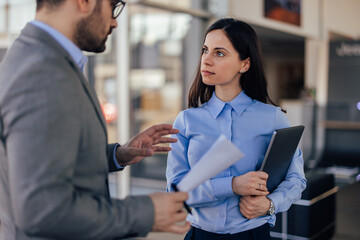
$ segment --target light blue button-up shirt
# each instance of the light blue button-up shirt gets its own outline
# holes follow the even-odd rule
[[[192,108],[182,111],[175,121],[174,125],[180,132],[176,136],[179,142],[171,144],[172,150],[168,155],[166,175],[167,179],[167,191],[172,191],[170,186],[171,182],[177,184],[211,146],[222,133],[237,146],[245,155],[241,160],[189,193],[188,204],[193,207],[192,214],[187,217],[193,226],[211,232],[224,234],[241,232],[261,226],[267,222],[274,226],[276,220],[275,216],[264,216],[250,220],[243,217],[239,210],[239,196],[232,192],[232,178],[260,168],[269,143],[274,130],[291,126],[289,121],[280,108],[251,99],[242,91],[235,99],[226,103],[222,101],[214,94],[208,102],[197,108]],[[279,185],[277,189],[267,196],[274,202],[276,212],[286,211],[294,201],[300,199],[302,192],[305,188],[306,184],[304,173],[302,152],[297,149],[285,180]]]

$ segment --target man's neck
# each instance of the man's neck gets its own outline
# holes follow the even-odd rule
[[[70,41],[74,42],[73,35],[74,30],[76,25],[76,21],[70,16],[67,16],[71,14],[64,14],[60,11],[55,11],[49,12],[49,10],[43,9],[44,10],[40,10],[36,13],[35,20],[36,20],[40,21],[50,26],[58,31],[68,38]]]

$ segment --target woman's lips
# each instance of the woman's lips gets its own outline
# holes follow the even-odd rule
[[[203,76],[208,76],[216,74],[214,73],[209,71],[203,70],[202,72]]]

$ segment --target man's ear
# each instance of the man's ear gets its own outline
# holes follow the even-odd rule
[[[97,2],[97,0],[75,0],[76,3],[80,12],[86,15],[88,15],[92,13],[93,12]],[[99,0],[101,1],[103,0]]]

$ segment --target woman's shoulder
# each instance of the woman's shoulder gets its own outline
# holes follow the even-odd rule
[[[198,124],[202,124],[203,122],[208,120],[210,115],[209,115],[208,111],[204,109],[203,104],[202,106],[194,108],[190,108],[180,111],[176,118],[174,122],[174,127],[180,129],[185,129],[192,128],[198,126]]]
[[[184,110],[180,111],[185,115],[194,116],[201,115],[205,112],[209,111],[207,109],[207,107],[208,103],[204,103],[204,104],[198,107],[194,107],[188,108]]]
[[[289,125],[289,121],[286,115],[282,110],[280,107],[254,100],[252,105],[248,107],[248,112],[252,112],[252,113],[256,114],[257,117],[261,119],[267,119],[274,123],[277,128],[285,127]]]
[[[261,102],[257,100],[253,100],[253,104],[250,107],[256,110],[260,110],[262,112],[271,113],[275,114],[276,112],[281,111],[281,108],[277,106],[275,106],[271,104]]]
[[[195,107],[185,109],[181,111],[180,112],[177,117],[176,120],[177,121],[184,121],[186,122],[201,119],[206,118],[209,114],[207,110],[206,109],[206,103],[201,106],[194,108]]]

